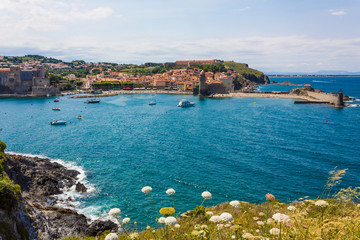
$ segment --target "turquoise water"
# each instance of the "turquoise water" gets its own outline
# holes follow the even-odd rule
[[[85,99],[70,99],[62,96],[59,103],[54,103],[52,98],[21,98],[0,99],[0,139],[8,144],[8,151],[41,155],[75,164],[85,170],[88,186],[94,186],[96,191],[83,195],[75,195],[80,212],[93,216],[105,216],[109,208],[118,207],[133,220],[137,220],[142,227],[151,221],[153,211],[149,199],[140,189],[148,185],[153,188],[152,195],[156,208],[172,205],[171,198],[164,193],[170,187],[176,190],[174,197],[177,210],[184,211],[191,209],[202,202],[201,192],[207,190],[212,193],[213,199],[206,201],[206,206],[236,199],[241,201],[262,202],[266,193],[270,192],[283,201],[291,201],[307,195],[317,197],[320,193],[330,171],[336,166],[340,169],[349,168],[341,187],[360,186],[360,124],[360,107],[337,108],[321,105],[294,105],[293,100],[285,99],[247,98],[217,99],[200,99],[194,96],[186,96],[187,99],[196,103],[196,107],[184,109],[175,107],[183,95],[145,95],[123,95],[101,99],[101,104],[84,104]],[[341,87],[345,94],[360,98],[360,78],[322,78],[318,81],[334,81],[330,83],[313,82],[321,88],[336,91]],[[282,78],[275,81],[307,82],[312,79],[296,78]],[[49,122],[56,119],[69,121],[66,126],[51,126]],[[156,99],[158,105],[148,106],[150,99]],[[62,111],[51,111],[56,106]],[[80,120],[75,118],[79,114],[84,117]]]

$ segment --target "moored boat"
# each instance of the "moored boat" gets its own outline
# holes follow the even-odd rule
[[[83,103],[100,103],[100,100],[98,99],[91,99],[89,100],[88,100],[85,102]]]
[[[54,102],[59,102],[59,99],[55,99]]]
[[[156,105],[156,101],[152,101],[148,103],[150,104],[148,105]]]
[[[178,107],[192,107],[196,104],[193,102],[189,102],[188,100],[184,99],[180,100],[180,101],[178,105]]]
[[[66,125],[66,121],[64,120],[56,120],[52,122],[51,121],[51,125]]]
[[[56,111],[60,111],[62,109],[54,107],[52,110]]]

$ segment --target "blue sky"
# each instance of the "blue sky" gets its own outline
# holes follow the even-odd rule
[[[13,55],[40,54],[67,60],[83,59],[87,61],[106,61],[127,63],[161,62],[194,59],[214,59],[231,60],[248,63],[251,67],[268,72],[280,71],[314,72],[320,70],[337,70],[360,71],[360,0],[203,0],[152,0],[104,0],[100,1],[86,0],[0,0],[0,55]]]

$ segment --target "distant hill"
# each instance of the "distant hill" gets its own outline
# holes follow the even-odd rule
[[[62,62],[64,61],[53,58],[50,57],[50,58],[38,55],[27,55],[23,56],[4,56],[4,60],[11,63],[15,64],[26,63],[24,62],[35,61],[39,61],[42,63],[57,63]]]
[[[343,70],[319,70],[321,71],[314,72],[308,73],[310,72],[269,72],[266,74],[271,75],[309,75],[330,75],[334,76],[339,75],[346,75],[350,76],[355,75],[360,75],[360,72],[350,72]]]

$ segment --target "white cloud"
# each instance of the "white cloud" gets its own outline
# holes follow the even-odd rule
[[[54,39],[50,41],[36,37],[26,40],[20,40],[6,43],[0,35],[0,52],[5,52],[1,49],[29,49],[22,54],[33,53],[40,53],[69,60],[81,58],[88,61],[110,61],[122,63],[164,62],[185,59],[214,59],[233,60],[247,63],[252,67],[265,71],[303,71],[310,72],[325,69],[341,69],[351,71],[359,71],[356,63],[360,62],[360,56],[356,53],[360,52],[360,38],[314,39],[303,36],[254,37],[232,38],[207,38],[190,41],[171,40],[141,40],[125,41],[116,39],[112,40],[104,40],[95,36],[85,36],[69,37],[65,39]]]
[[[0,18],[3,22],[0,26],[1,31],[7,30],[6,32],[12,32],[11,29],[19,31],[29,30],[34,31],[44,31],[64,29],[65,23],[69,23],[84,20],[88,21],[106,18],[113,14],[114,11],[110,8],[103,7],[91,8],[87,7],[86,2],[66,0],[61,1],[55,0],[2,0],[0,7]]]
[[[328,11],[331,13],[329,14],[337,16],[345,15],[348,13],[346,11],[342,10],[337,10],[339,11],[333,10],[332,9]]]

